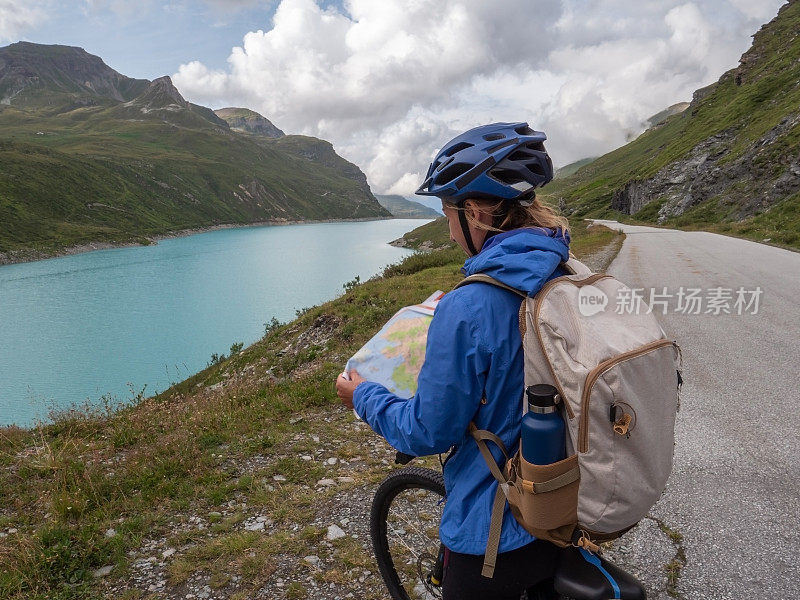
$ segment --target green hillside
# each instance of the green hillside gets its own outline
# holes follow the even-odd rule
[[[650,117],[647,121],[650,128],[662,125],[670,117],[681,113],[690,107],[690,103],[686,102],[679,102],[669,107]]]
[[[234,347],[231,355],[152,399],[134,398],[131,406],[69,411],[34,429],[0,428],[0,577],[0,598],[11,600],[82,600],[88,598],[255,598],[387,598],[376,566],[367,529],[369,502],[379,482],[391,470],[394,451],[338,402],[332,383],[344,364],[400,307],[418,302],[437,289],[450,290],[461,277],[464,252],[451,246],[436,252],[416,253],[362,285],[347,285],[343,296],[303,312],[290,324],[269,324],[264,338],[248,348]],[[580,256],[619,236],[594,226],[575,235],[573,250]],[[435,227],[414,235],[421,242],[442,240],[442,221]],[[327,526],[336,523],[348,534],[338,540],[326,541]],[[433,456],[414,464],[439,465]]]
[[[688,109],[647,131],[631,143],[592,162],[569,177],[556,180],[543,190],[571,216],[619,218],[671,226],[708,229],[800,248],[800,70],[800,0],[792,0],[781,9],[779,15],[756,34],[751,49],[742,56],[740,67],[724,74],[716,84],[697,91]]]
[[[555,174],[555,178],[564,178],[573,175],[581,168],[593,162],[597,157],[591,157],[576,161],[572,163],[568,164],[563,167],[556,169]]]
[[[377,201],[395,217],[400,218],[439,218],[441,215],[431,208],[410,200],[400,195],[376,195]]]
[[[77,48],[16,44],[0,49],[0,223],[0,260],[48,255],[69,246],[91,242],[143,242],[149,236],[185,229],[227,223],[389,217],[389,213],[375,201],[362,171],[338,156],[328,142],[304,136],[270,137],[237,132],[211,110],[185,101],[167,76],[151,82],[126,78],[104,65],[101,60]]]

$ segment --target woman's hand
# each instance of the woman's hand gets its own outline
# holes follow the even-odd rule
[[[348,373],[349,379],[347,378],[345,373],[340,374],[336,380],[336,393],[344,405],[352,409],[353,407],[353,394],[357,386],[366,380],[359,375],[357,371],[353,370]]]

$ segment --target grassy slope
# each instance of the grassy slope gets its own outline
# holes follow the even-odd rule
[[[278,577],[292,581],[311,578],[316,584],[335,587],[328,595],[343,595],[359,587],[358,576],[370,573],[356,597],[379,598],[385,597],[366,539],[349,537],[326,543],[324,526],[357,496],[367,498],[391,466],[392,450],[338,404],[332,382],[344,363],[399,307],[417,302],[436,289],[449,290],[458,280],[463,254],[450,246],[435,252],[414,255],[386,270],[383,276],[349,288],[343,296],[302,313],[293,323],[272,326],[261,341],[206,369],[158,396],[118,410],[63,413],[52,423],[32,430],[0,429],[0,534],[0,563],[0,597],[12,600],[84,598],[98,596],[134,598],[147,597],[133,577],[141,574],[138,560],[151,559],[155,569],[163,568],[168,581],[164,593],[184,595],[192,582],[207,583],[221,594],[243,598],[266,586],[269,597],[307,597],[309,583],[295,584],[293,590],[275,588]],[[579,256],[615,238],[612,232],[576,230],[573,249]],[[243,530],[243,521],[262,514],[271,520],[270,535]],[[113,573],[103,580],[91,577],[91,570],[113,564]],[[310,553],[320,557],[322,566],[311,570],[301,559]],[[431,236],[442,239],[442,221],[424,227]],[[332,486],[316,485],[322,477],[345,477]],[[367,506],[354,507],[358,520],[366,519]],[[173,558],[160,559],[162,549],[177,548]],[[336,467],[326,466],[325,457],[339,457]]]
[[[419,249],[422,244],[426,242],[434,248],[442,248],[447,246],[454,247],[451,242],[447,225],[447,219],[443,216],[438,218],[407,233],[402,238],[405,242],[406,247],[415,249]]]
[[[569,164],[557,169],[555,173],[555,178],[565,178],[575,174],[580,169],[596,160],[596,157],[591,157],[589,158],[585,158]]]
[[[364,183],[351,179],[352,173],[343,174],[343,168],[355,169],[342,159],[323,164],[287,151],[271,141],[215,128],[193,111],[169,117],[171,124],[158,119],[131,121],[137,110],[114,105],[80,109],[51,117],[8,108],[0,109],[0,221],[7,225],[0,229],[0,253],[33,247],[44,252],[89,241],[133,241],[148,235],[206,225],[274,220],[349,218],[389,216],[372,198]],[[298,148],[319,143],[303,139],[293,141]]]
[[[660,127],[649,130],[631,143],[592,162],[570,177],[554,181],[545,191],[552,198],[563,197],[574,210],[574,217],[627,218],[609,208],[613,193],[631,180],[648,178],[669,164],[684,157],[700,142],[719,132],[732,128],[736,129],[735,141],[724,160],[729,161],[741,156],[753,143],[779,124],[786,115],[795,113],[800,103],[800,34],[800,2],[795,1],[784,8],[780,17],[765,27],[756,35],[751,55],[756,57],[745,70],[745,83],[737,87],[733,72],[726,73],[705,97],[688,110],[670,118]],[[789,197],[765,212],[740,222],[734,220],[736,195],[747,193],[747,181],[740,188],[731,190],[726,198],[713,198],[666,222],[667,226],[694,227],[741,235],[755,239],[770,238],[776,242],[800,248],[800,195]],[[763,156],[766,177],[772,176],[770,169],[800,154],[800,124],[770,148],[770,152]],[[648,222],[656,217],[659,202],[653,202],[631,220]]]

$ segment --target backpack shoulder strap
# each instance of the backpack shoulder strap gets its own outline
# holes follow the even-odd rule
[[[485,283],[508,290],[526,299],[527,294],[503,283],[495,279],[488,275],[481,273],[476,273],[465,278],[456,284],[453,289],[456,289],[472,283]]]
[[[570,274],[575,275],[588,275],[592,274],[592,270],[586,265],[577,259],[571,254],[566,262],[563,262],[559,265]]]
[[[526,299],[527,294],[501,282],[484,273],[476,273],[465,278],[456,284],[453,289],[457,289],[466,285],[473,283],[485,283],[508,290]],[[569,259],[559,265],[563,269],[571,275],[591,275],[593,272],[589,267],[575,258],[574,256],[570,255]]]
[[[486,430],[479,430],[474,423],[470,421],[469,432],[476,442],[481,453],[490,471],[497,481],[498,485],[492,506],[489,533],[482,571],[482,576],[489,578],[493,577],[500,542],[503,518],[507,495],[508,479],[495,460],[486,443],[491,440],[500,449],[507,463],[510,459],[508,453],[501,439],[494,434]]]

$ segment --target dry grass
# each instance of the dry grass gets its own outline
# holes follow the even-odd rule
[[[460,279],[459,262],[443,261],[440,253],[430,253],[387,270],[388,277],[371,280],[348,290],[343,297],[307,311],[290,324],[276,326],[258,343],[184,381],[160,395],[117,410],[73,411],[57,415],[54,421],[29,430],[0,428],[0,534],[0,597],[11,600],[88,598],[101,595],[137,597],[136,560],[154,556],[168,581],[165,595],[181,593],[201,573],[211,587],[231,597],[251,592],[281,576],[292,580],[309,575],[302,557],[314,553],[338,566],[314,573],[314,578],[347,586],[374,565],[364,539],[344,538],[327,547],[318,523],[324,518],[334,519],[336,498],[379,482],[391,467],[392,450],[339,404],[332,384],[343,363],[400,307],[416,302],[436,289],[448,290]],[[576,232],[579,253],[606,243],[606,231]],[[272,521],[268,532],[248,531],[243,526],[257,514]],[[365,597],[380,597],[380,582],[373,573],[362,590]],[[107,565],[115,567],[109,577],[94,579],[91,571]],[[282,587],[284,596],[303,597],[305,586]],[[168,547],[177,551],[168,561],[159,556]],[[335,485],[319,486],[318,480],[333,477]]]

